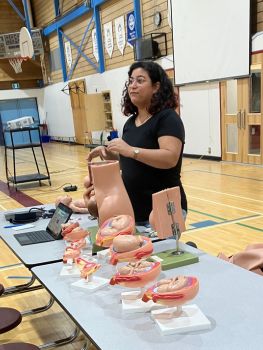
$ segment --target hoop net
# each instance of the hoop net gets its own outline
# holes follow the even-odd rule
[[[27,57],[19,57],[17,58],[13,58],[9,59],[9,62],[13,69],[14,69],[15,73],[21,73],[22,71],[22,66],[21,66],[23,61],[25,61],[29,58]]]

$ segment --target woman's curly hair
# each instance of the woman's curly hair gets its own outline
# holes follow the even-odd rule
[[[129,69],[128,73],[128,77],[130,78],[134,69],[140,68],[144,69],[148,74],[151,80],[152,84],[158,82],[160,83],[160,87],[156,93],[152,97],[150,106],[148,112],[152,115],[162,110],[167,108],[171,108],[175,109],[178,104],[176,100],[173,86],[166,73],[162,67],[158,64],[154,62],[150,61],[139,61],[132,64]],[[122,101],[121,103],[123,115],[129,116],[133,114],[136,115],[138,114],[138,110],[136,106],[132,103],[130,98],[128,92],[129,81],[126,81],[124,89],[122,95]]]

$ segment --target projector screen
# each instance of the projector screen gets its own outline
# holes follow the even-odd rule
[[[249,75],[250,7],[250,0],[170,0],[171,2],[173,36],[175,79],[176,85],[224,79],[236,77],[243,77]]]

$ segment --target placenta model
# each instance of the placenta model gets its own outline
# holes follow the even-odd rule
[[[131,288],[135,288],[139,287],[141,288],[157,279],[157,278],[161,272],[161,266],[160,262],[150,262],[143,260],[135,262],[130,262],[126,265],[120,267],[115,275],[111,278],[110,283],[111,285],[118,284],[127,287]]]
[[[88,209],[86,206],[84,199],[71,199],[73,198],[67,195],[63,195],[65,196],[58,196],[55,202],[55,206],[57,207],[59,203],[62,203],[67,206],[75,213],[85,214],[89,213]]]
[[[128,195],[122,180],[118,161],[105,161],[101,162],[92,162],[88,164],[89,172],[89,179],[85,178],[84,186],[88,188],[93,184],[95,196],[91,194],[84,196],[85,203],[90,213],[95,211],[94,206],[96,203],[98,214],[98,220],[100,225],[113,216],[123,215],[128,215],[134,218],[134,212]]]
[[[187,276],[179,276],[171,278],[163,279],[159,281],[154,285],[145,291],[142,299],[145,303],[151,300],[156,303],[170,307],[177,306],[177,311],[170,313],[165,313],[163,316],[165,318],[170,318],[178,316],[182,313],[182,305],[188,301],[192,299],[197,295],[199,288],[199,283],[197,277]]]
[[[117,215],[106,220],[100,227],[97,233],[96,238],[96,244],[103,247],[110,247],[114,238],[115,237],[119,235],[130,235],[135,233],[135,225],[134,218],[128,215]]]
[[[142,236],[138,235],[119,235],[114,238],[111,246],[110,247],[110,263],[115,265],[119,262],[123,262],[129,261],[127,262],[137,261],[143,258],[147,258],[152,254],[153,250],[153,245],[151,240],[147,237]]]

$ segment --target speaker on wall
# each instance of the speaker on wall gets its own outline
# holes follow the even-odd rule
[[[154,60],[159,58],[160,57],[167,55],[166,42],[166,37],[165,33],[157,34],[152,33],[154,34],[151,34],[135,40],[134,50],[135,60],[139,61],[140,60]],[[161,47],[164,48],[162,53]]]

